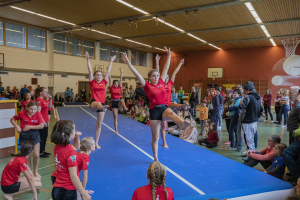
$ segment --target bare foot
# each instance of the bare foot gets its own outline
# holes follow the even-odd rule
[[[98,149],[102,148],[97,144],[94,146]]]
[[[4,197],[9,200],[13,200],[13,198],[14,200],[13,195],[8,194],[4,194]]]
[[[189,105],[189,103],[184,104],[181,108],[181,109],[186,110]]]
[[[184,130],[190,125],[190,121],[185,120],[182,124],[182,129]]]
[[[124,107],[124,110],[127,111],[129,109],[126,107]]]
[[[167,144],[165,144],[161,145],[165,148],[169,148]]]
[[[105,105],[103,110],[104,110],[105,113],[109,107],[109,105]]]
[[[34,172],[34,176],[40,179],[41,178],[41,174],[40,176],[39,174],[36,170],[36,172]]]
[[[116,129],[115,134],[119,134],[117,130]]]

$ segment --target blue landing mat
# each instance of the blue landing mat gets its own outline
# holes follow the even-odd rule
[[[231,198],[281,190],[287,190],[293,188],[292,185],[276,178],[210,151],[167,134],[166,139],[170,148],[166,149],[160,146],[158,155],[159,161],[169,168],[167,174],[166,183],[167,187],[171,187],[176,200],[191,199],[206,200],[210,198]],[[90,162],[87,189],[96,191],[91,198],[101,199],[131,199],[133,193],[136,188],[149,184],[146,178],[147,169],[152,161],[151,138],[151,132],[149,127],[126,117],[119,115],[118,128],[120,135],[114,134],[113,116],[111,112],[107,110],[101,132],[99,144],[102,148],[90,154]],[[62,120],[66,119],[73,120],[77,129],[83,133],[82,138],[88,136],[95,137],[96,115],[87,107],[58,107],[59,115]],[[161,146],[162,141],[158,142]]]

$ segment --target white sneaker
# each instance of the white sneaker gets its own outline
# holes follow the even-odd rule
[[[244,155],[246,155],[247,151],[245,151],[241,153]]]
[[[268,120],[264,120],[264,122],[268,122]]]
[[[217,127],[217,130],[221,130],[221,127]]]
[[[274,121],[271,121],[271,123],[274,123]]]
[[[281,128],[285,128],[286,126],[287,125],[282,125]]]

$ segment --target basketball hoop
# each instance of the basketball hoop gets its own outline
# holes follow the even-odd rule
[[[296,48],[298,45],[300,41],[300,38],[296,38],[292,37],[293,38],[284,38],[281,40],[284,47],[285,47],[286,51],[286,57],[288,57],[296,54],[295,53]]]

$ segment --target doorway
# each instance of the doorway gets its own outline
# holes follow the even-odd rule
[[[86,102],[90,102],[91,97],[91,93],[90,88],[89,81],[78,81],[78,92],[79,96],[83,95],[81,94],[81,90],[84,88],[86,92]]]

